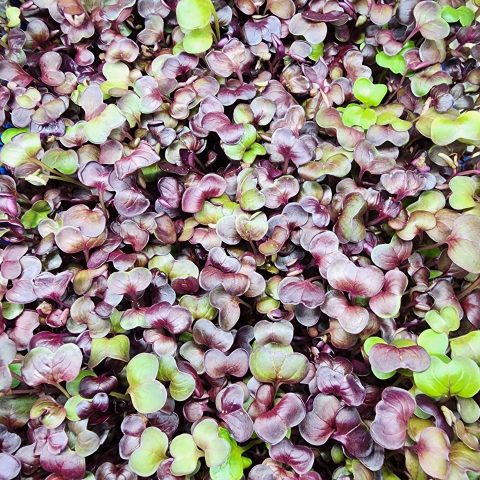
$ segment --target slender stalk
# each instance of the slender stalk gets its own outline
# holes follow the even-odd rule
[[[110,392],[109,395],[115,398],[116,398],[127,401],[129,400],[129,396],[128,395],[117,392]]]
[[[36,159],[31,158],[28,161],[29,163],[33,163],[43,169],[49,172],[54,175],[49,176],[51,177],[50,178],[59,180],[74,184],[83,188],[85,188],[89,190],[86,186],[75,180],[74,180],[58,171],[46,165],[42,162],[41,161]]]
[[[466,288],[459,293],[458,298],[460,300],[467,296],[469,294],[473,291],[478,288],[480,288],[480,276]]]
[[[242,452],[245,452],[251,448],[255,446],[263,443],[263,441],[259,439],[255,439],[257,440],[253,440],[246,445],[242,447],[241,448]]]
[[[418,27],[415,27],[405,40],[405,43],[412,39],[414,35],[419,31]]]
[[[36,389],[14,389],[10,391],[10,394],[15,395],[34,395],[38,396],[38,395],[40,392],[40,390]]]
[[[220,40],[221,36],[220,32],[220,28],[218,16],[215,9],[213,7],[213,15],[215,27],[215,33],[217,38],[217,42]]]
[[[456,173],[455,176],[459,176],[474,175],[480,175],[480,169],[474,169],[470,170],[467,170]]]
[[[24,383],[24,381],[22,377],[14,372],[10,371],[12,372],[10,372],[12,377],[16,379],[18,381],[22,383]]]
[[[249,243],[252,250],[255,256],[258,255],[258,251],[255,245],[252,240],[249,240]]]
[[[63,182],[70,183],[83,188],[88,188],[84,186],[84,185],[77,181],[69,178],[70,177],[55,175],[49,175],[48,177],[49,179],[63,181]]]
[[[417,248],[416,250],[419,251],[429,250],[435,248],[439,247],[445,244],[445,242],[439,242],[432,244]]]
[[[68,392],[63,386],[58,383],[54,384],[54,385],[62,394],[68,398],[72,397],[71,396]]]
[[[237,301],[242,305],[244,306],[250,310],[252,310],[252,309],[251,305],[246,302],[243,300],[237,297]]]

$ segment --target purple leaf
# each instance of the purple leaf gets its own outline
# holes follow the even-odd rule
[[[358,457],[365,457],[369,455],[373,448],[373,441],[367,428],[362,421],[358,412],[354,407],[343,407],[338,412],[335,421],[336,429],[332,437],[340,442],[345,448],[348,454]]]
[[[253,421],[243,407],[244,403],[248,397],[248,393],[238,384],[232,384],[219,392],[216,398],[216,407],[220,417],[224,422],[234,438],[239,442],[244,442],[248,440],[253,433]]]
[[[335,430],[337,413],[341,408],[341,404],[339,400],[333,396],[329,395],[320,394],[315,397],[313,403],[312,410],[307,413],[304,420],[299,427],[301,436],[309,443],[316,446],[325,444],[327,440],[331,437]]]
[[[372,368],[380,372],[387,373],[395,371],[402,368],[417,372],[421,372],[427,369],[430,365],[430,357],[426,350],[422,347],[415,345],[403,347],[397,347],[394,345],[379,343],[373,346],[369,352],[369,360]]]
[[[205,372],[212,378],[219,379],[230,375],[236,377],[241,378],[248,372],[248,364],[249,354],[243,349],[239,348],[226,355],[218,349],[211,349],[206,352],[204,356]]]
[[[323,286],[317,282],[312,282],[293,277],[287,277],[281,281],[278,287],[278,295],[280,300],[285,304],[291,304],[296,305],[301,304],[308,308],[314,308],[319,306],[324,302],[325,294]]]
[[[22,372],[22,376],[24,380],[28,385],[33,386],[41,385],[43,383],[54,385],[64,381],[71,381],[76,378],[80,370],[83,358],[80,349],[74,344],[70,343],[61,346],[54,351],[46,347],[37,347],[32,349],[26,356],[23,363]]]
[[[288,465],[295,470],[296,473],[301,474],[305,474],[312,469],[314,461],[314,456],[312,451],[309,447],[293,445],[289,439],[284,439],[279,443],[271,447],[269,453],[271,458],[276,461]]]
[[[353,369],[351,365],[347,364],[346,365],[339,361],[329,359],[330,365],[323,365],[321,362],[316,374],[316,381],[318,389],[322,394],[334,395],[342,399],[348,406],[358,406],[364,403],[366,391],[360,380],[356,375],[352,373]]]
[[[255,420],[254,425],[254,429],[258,436],[263,440],[274,445],[284,439],[289,428],[296,426],[305,418],[305,407],[303,401],[296,394],[290,393],[286,393],[272,409],[258,416]]]
[[[402,448],[407,437],[407,429],[408,421],[415,411],[416,404],[411,394],[404,390],[394,387],[388,387],[382,393],[382,400],[376,405],[375,410],[376,414],[370,429],[373,440],[385,448],[391,450]]]

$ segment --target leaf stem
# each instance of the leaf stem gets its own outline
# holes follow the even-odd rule
[[[454,176],[458,176],[475,175],[480,175],[480,169],[474,169],[470,170],[467,170],[456,173]]]
[[[14,372],[10,371],[12,378],[14,378],[18,381],[22,383],[24,383],[24,381],[22,377]]]
[[[259,255],[258,254],[258,251],[253,241],[251,240],[248,241],[251,248],[255,256]]]
[[[68,398],[72,397],[71,396],[68,392],[63,386],[58,383],[54,384],[54,385],[62,394]]]
[[[129,396],[128,395],[117,392],[110,392],[109,395],[115,398],[121,399],[127,401],[129,400]]]
[[[466,288],[459,293],[458,295],[458,299],[461,300],[473,291],[480,287],[480,276]]]
[[[245,452],[251,448],[255,446],[263,443],[264,442],[260,439],[255,439],[257,440],[253,440],[246,445],[242,447],[241,448],[242,452]]]
[[[28,159],[28,163],[33,163],[38,166],[42,169],[46,170],[52,174],[54,175],[49,178],[56,179],[70,183],[72,183],[83,188],[87,188],[89,190],[86,186],[75,180],[74,180],[58,171],[46,165],[42,162],[39,160],[32,158]]]
[[[444,242],[439,242],[432,244],[417,248],[416,250],[419,251],[423,251],[432,249],[437,248],[444,245],[446,243]]]
[[[220,32],[220,28],[218,16],[216,11],[212,3],[214,21],[215,27],[215,31],[217,39],[217,43],[220,40],[221,36]]]
[[[36,389],[12,389],[9,394],[18,395],[37,395],[37,397],[40,392],[40,390]]]
[[[68,183],[70,183],[83,188],[87,188],[84,185],[77,181],[65,176],[55,175],[49,175],[48,177],[49,179],[62,181]]]

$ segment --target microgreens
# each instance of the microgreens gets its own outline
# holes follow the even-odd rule
[[[480,418],[480,65],[479,0],[402,0],[390,1],[197,0],[11,1],[1,3],[2,47],[0,61],[0,479],[98,480],[178,480],[467,479],[477,479],[480,465],[478,422]]]

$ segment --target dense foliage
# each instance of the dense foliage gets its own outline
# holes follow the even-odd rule
[[[139,477],[177,480],[478,479],[480,470],[480,111],[480,29],[478,0],[217,0],[33,0],[0,2],[2,37],[0,64],[0,247],[0,478],[133,480]]]

